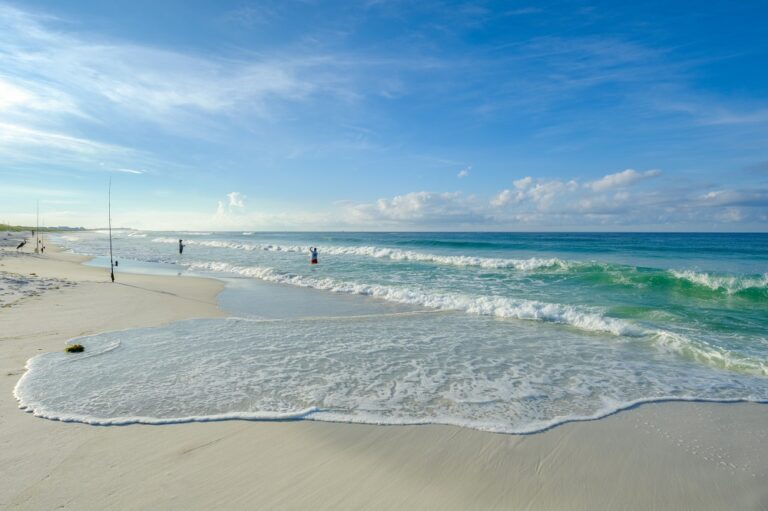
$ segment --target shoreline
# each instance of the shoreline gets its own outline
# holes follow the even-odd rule
[[[444,425],[390,426],[311,421],[225,421],[155,426],[101,427],[39,419],[19,409],[12,393],[28,359],[41,352],[62,349],[67,339],[108,330],[160,325],[191,317],[224,317],[215,300],[225,283],[214,279],[121,273],[118,284],[109,284],[108,271],[80,264],[89,258],[49,249],[45,256],[0,256],[0,271],[72,280],[76,286],[49,290],[0,309],[0,364],[3,370],[0,401],[0,479],[0,509],[46,509],[63,505],[77,509],[144,509],[149,507],[197,509],[254,507],[344,509],[429,509],[507,509],[527,506],[532,509],[659,508],[700,509],[764,509],[768,504],[768,492],[761,483],[768,475],[768,422],[765,405],[691,402],[644,404],[596,420],[567,423],[542,432],[525,435],[497,434]]]

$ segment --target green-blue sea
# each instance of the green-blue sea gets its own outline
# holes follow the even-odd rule
[[[228,285],[219,302],[233,316],[227,319],[197,319],[162,327],[102,334],[80,340],[102,354],[72,365],[59,353],[36,357],[16,391],[22,403],[42,416],[95,423],[172,422],[190,420],[291,418],[393,424],[442,423],[508,433],[531,433],[573,420],[595,419],[642,402],[661,400],[768,401],[768,234],[454,233],[347,233],[171,232],[116,231],[113,249],[122,271],[205,275],[225,279]],[[279,301],[284,289],[328,306],[324,314],[265,315],[265,291]],[[97,256],[91,264],[108,265],[106,232],[60,234],[57,241],[71,251]],[[319,265],[309,265],[309,246],[319,249]],[[79,392],[60,392],[62,382],[78,382]],[[334,306],[343,295],[345,306]],[[179,239],[186,247],[179,255]]]

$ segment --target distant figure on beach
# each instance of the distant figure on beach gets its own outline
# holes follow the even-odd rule
[[[46,247],[44,246],[46,245],[42,245],[41,248],[41,253],[44,253]]]
[[[310,247],[311,260],[311,264],[318,264],[318,249],[315,247]]]
[[[179,239],[179,254],[181,255],[183,254],[183,250],[186,245],[184,244],[182,239]]]
[[[118,260],[115,260],[114,262],[114,266],[117,267],[118,267],[119,263]]]
[[[19,250],[26,245],[27,241],[25,240],[23,240],[16,248],[17,252]]]

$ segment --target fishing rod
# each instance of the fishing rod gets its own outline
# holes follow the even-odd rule
[[[36,220],[35,239],[36,243],[34,253],[39,253],[40,248],[40,244],[39,221],[39,200],[37,200],[36,207]]]
[[[112,244],[111,216],[111,175],[109,179],[108,196],[108,219],[109,241],[110,261],[111,277],[111,281],[115,282],[114,269],[113,253]]]

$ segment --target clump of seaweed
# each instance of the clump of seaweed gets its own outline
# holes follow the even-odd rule
[[[65,348],[65,352],[70,353],[77,353],[82,352],[86,349],[80,344],[70,344]]]

